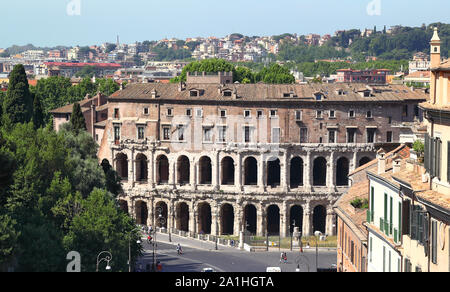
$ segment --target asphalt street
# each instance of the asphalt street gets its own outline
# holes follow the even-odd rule
[[[267,267],[280,267],[283,272],[295,272],[298,265],[301,272],[316,272],[316,253],[315,249],[310,249],[306,250],[302,253],[299,251],[287,251],[288,263],[280,263],[280,256],[281,252],[275,249],[268,252],[264,251],[252,252],[242,251],[238,249],[219,245],[217,250],[215,250],[215,244],[176,236],[172,236],[172,243],[169,243],[167,234],[158,234],[157,239],[156,260],[161,262],[163,267],[163,272],[200,272],[205,268],[211,268],[218,272],[265,272]],[[336,263],[336,250],[332,249],[319,249],[318,258],[318,268],[329,268]],[[147,265],[151,265],[153,258],[153,246],[143,240],[143,245],[145,252],[144,256],[138,262],[137,267],[144,271]],[[184,250],[182,255],[177,254],[176,246],[179,242]]]

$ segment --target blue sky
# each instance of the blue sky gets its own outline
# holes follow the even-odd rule
[[[112,0],[14,0],[2,4],[1,22],[3,27],[0,37],[0,48],[31,43],[37,46],[77,45],[100,44],[104,42],[114,42],[119,34],[121,42],[131,43],[135,41],[154,40],[173,37],[182,38],[198,36],[223,36],[237,31],[246,35],[273,35],[287,32],[301,34],[316,33],[320,34],[331,33],[339,29],[362,28],[372,28],[375,24],[380,30],[385,26],[398,25],[419,26],[423,23],[442,22],[450,23],[450,0],[444,0],[303,0],[227,0],[223,1],[207,0],[128,0],[121,1]],[[375,9],[373,15],[367,14],[367,5],[380,2],[380,10]],[[80,15],[75,8],[67,14],[67,5],[80,2]]]

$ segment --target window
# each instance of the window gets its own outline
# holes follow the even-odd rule
[[[192,110],[190,109],[186,109],[186,116],[191,117],[192,115]]]
[[[226,142],[226,126],[219,126],[218,128],[219,132],[218,139],[219,142]]]
[[[330,110],[329,113],[329,118],[331,119],[336,118],[335,111],[334,110]]]
[[[225,118],[227,115],[227,111],[225,110],[220,110],[220,116],[221,118]]]
[[[386,142],[389,143],[393,142],[392,141],[393,135],[392,131],[388,131],[387,134]]]
[[[98,141],[99,138],[97,133],[95,136],[95,141]]]
[[[114,110],[114,119],[119,119],[119,110],[120,109],[116,108]]]
[[[402,114],[403,117],[408,117],[408,105],[404,105],[403,107]]]
[[[332,143],[336,143],[336,130],[334,129],[330,129],[332,130],[328,130],[329,137],[329,141],[327,142]]]
[[[442,142],[439,138],[435,138],[431,137],[427,134],[425,134],[425,151],[424,160],[425,168],[432,177],[436,177],[440,179],[441,173]]]
[[[147,107],[146,106],[143,110],[144,115],[149,115],[149,108]]]
[[[308,143],[308,129],[304,127],[300,128],[300,143]]]
[[[437,237],[437,233],[438,231],[437,226],[437,222],[433,220],[432,222],[431,239],[431,259],[433,264],[437,264],[437,243],[438,245]]]
[[[322,111],[321,110],[317,110],[316,113],[316,118],[318,119],[322,119]]]
[[[320,136],[319,141],[320,144],[323,143],[323,138],[321,137]]]
[[[251,111],[249,110],[244,110],[244,117],[246,118],[250,118],[251,116]]]
[[[392,118],[390,115],[388,118],[388,124],[392,124]]]
[[[203,110],[201,109],[197,109],[196,112],[196,117],[200,117],[199,118],[203,117]]]
[[[191,90],[190,93],[191,98],[192,97],[196,97],[199,96],[199,92],[196,90]]]
[[[144,128],[143,126],[139,126],[138,129],[138,138],[139,140],[143,140],[145,136],[144,133]]]
[[[355,111],[354,110],[350,110],[348,114],[349,118],[355,118]]]
[[[273,128],[272,131],[272,143],[280,143],[281,139],[280,141],[281,135],[281,129],[279,128]]]
[[[170,140],[170,127],[163,127],[163,140]]]
[[[261,119],[263,115],[263,111],[262,110],[258,110],[257,112],[257,116],[258,120],[260,117]]]
[[[203,141],[206,142],[210,142],[212,141],[212,137],[211,132],[212,134],[212,128],[210,127],[204,127],[203,130]]]
[[[270,117],[272,118],[276,118],[277,116],[277,110],[270,110]]]
[[[184,136],[184,127],[183,125],[179,125],[177,126],[178,132],[178,141],[184,141],[185,137]]]
[[[173,115],[173,109],[172,108],[168,108],[167,111],[167,115],[168,117],[172,117]]]
[[[251,142],[251,130],[249,126],[245,126],[244,129],[244,142],[247,143]]]
[[[356,130],[358,129],[354,128],[348,128],[347,131],[347,143],[356,143]]]
[[[232,92],[228,90],[229,91],[224,91],[223,94],[225,97],[231,97],[232,96]]]
[[[114,126],[114,139],[115,141],[119,141],[120,139],[120,126]]]
[[[372,128],[368,128],[370,129],[367,129],[367,143],[375,143],[375,137],[376,129]]]
[[[371,119],[372,117],[372,112],[371,111],[367,111],[366,116],[366,118]]]
[[[301,110],[297,110],[296,112],[295,110],[295,117],[296,121],[301,121],[302,119],[302,112]]]

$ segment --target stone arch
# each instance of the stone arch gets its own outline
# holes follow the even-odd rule
[[[303,172],[304,174],[304,165],[303,161],[301,157],[295,157],[291,159],[290,168],[290,187],[292,188],[296,188],[300,186],[303,186],[304,182],[303,181],[304,177]]]
[[[147,158],[144,154],[140,153],[136,156],[136,181],[141,182],[146,182],[148,179],[148,162]]]
[[[190,182],[190,162],[188,157],[184,155],[181,155],[177,160],[177,183],[181,185],[189,184]]]
[[[256,234],[257,230],[257,208],[252,204],[247,204],[244,209],[244,216],[243,220],[244,226],[244,230],[249,232],[252,234]]]
[[[159,155],[156,160],[157,178],[157,183],[160,184],[164,184],[168,183],[169,179],[169,161],[166,155]]]
[[[116,156],[116,171],[123,181],[124,180],[128,180],[128,158],[126,154],[122,153],[118,153]]]
[[[325,234],[326,230],[326,214],[327,216],[326,208],[322,205],[317,205],[313,210],[313,232],[318,231],[319,231]]]
[[[366,156],[362,157],[359,161],[359,167],[364,165],[370,162],[371,160],[372,162],[372,159]]]
[[[220,211],[221,231],[221,235],[233,235],[234,233],[234,209],[232,205],[227,203],[222,205]]]
[[[280,209],[278,205],[270,205],[267,209],[267,231],[269,235],[279,235],[280,233]]]
[[[156,203],[155,208],[154,217],[155,215],[155,223],[157,227],[162,228],[166,228],[166,230],[168,225],[167,223],[169,218],[168,217],[168,207],[165,201],[160,201]],[[165,218],[163,220],[159,220],[160,217],[159,216],[161,213],[161,218]]]
[[[212,184],[212,164],[211,159],[207,156],[202,156],[199,161],[199,183],[203,185],[208,185]]]
[[[281,169],[280,160],[277,158],[273,158],[268,160],[267,165],[267,185],[269,186],[276,187],[280,185],[281,183]]]
[[[129,213],[128,206],[128,202],[125,200],[119,200],[119,208],[126,213]]]
[[[234,159],[229,156],[225,156],[221,161],[221,171],[222,185],[234,185],[235,176],[235,172]]]
[[[141,200],[140,200],[135,203],[135,205],[136,223],[142,225],[147,225],[148,213],[147,203]]]
[[[327,174],[327,162],[325,158],[323,157],[318,157],[314,160],[313,167],[313,185],[316,186],[326,186]]]
[[[339,186],[347,186],[349,185],[349,181],[348,177],[349,173],[349,161],[346,157],[342,157],[337,160],[336,167],[336,185]]]
[[[250,156],[244,160],[244,185],[257,185],[258,181],[257,180],[258,176],[258,172],[257,161],[254,157]]]
[[[292,234],[294,230],[294,227],[299,227],[299,231],[303,233],[302,226],[303,228],[303,210],[302,206],[298,205],[293,205],[290,209],[290,233]]]
[[[212,217],[211,212],[211,206],[207,202],[203,202],[198,205],[198,232],[200,233],[207,234],[211,234]]]
[[[181,202],[177,204],[176,209],[176,229],[182,231],[188,232],[189,230],[189,208],[188,204],[184,202]]]

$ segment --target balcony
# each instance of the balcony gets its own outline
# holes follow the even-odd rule
[[[369,210],[367,210],[366,216],[366,220],[368,223],[372,223],[374,220],[374,213]]]

